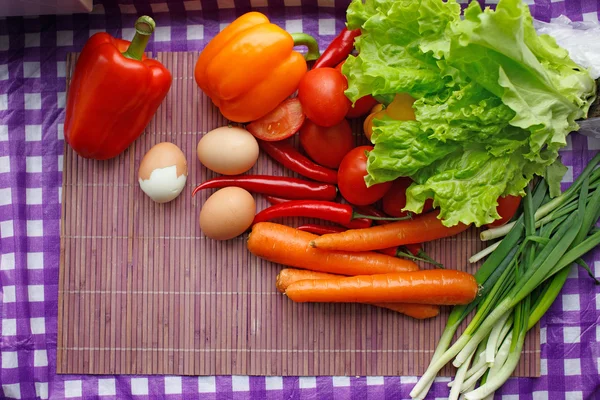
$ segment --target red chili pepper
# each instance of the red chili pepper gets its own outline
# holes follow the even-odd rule
[[[202,189],[221,188],[231,186],[239,187],[254,193],[257,193],[292,199],[332,200],[337,196],[337,189],[334,185],[314,182],[293,178],[262,175],[245,175],[241,176],[234,176],[218,177],[200,184],[192,191],[192,196]]]
[[[306,224],[298,227],[297,229],[300,230],[319,235],[329,234],[342,232],[346,230],[346,228],[342,227],[313,224]]]
[[[274,205],[281,204],[290,201],[289,199],[286,199],[273,196],[266,196],[265,198],[269,204]]]
[[[345,26],[340,33],[330,44],[314,64],[313,69],[326,67],[330,67],[334,68],[337,64],[344,60],[352,51],[354,47],[354,39],[360,35],[361,29],[348,30]]]
[[[269,141],[258,140],[260,148],[276,161],[280,163],[285,167],[299,174],[311,179],[322,182],[336,184],[337,182],[337,171],[324,167],[313,162],[303,155],[290,144],[286,141],[277,141],[273,142]]]
[[[356,210],[362,214],[379,218],[389,218],[389,216],[375,207],[371,205],[365,205],[363,206],[355,206]],[[393,222],[392,221],[384,219],[379,219],[381,220],[375,220],[375,223],[379,225],[387,224],[391,222]]]
[[[420,256],[420,255],[422,251],[422,244],[420,243],[416,243],[414,244],[408,244],[403,246],[409,251],[409,252],[415,256]]]
[[[391,248],[387,248],[378,250],[376,251],[393,257],[397,257],[398,255],[398,247],[389,247]]]
[[[373,222],[369,219],[361,218],[362,216],[356,214],[351,206],[347,204],[343,204],[327,201],[298,200],[295,200],[272,206],[258,213],[255,217],[254,224],[271,220],[276,218],[289,217],[304,217],[321,219],[337,223],[348,228],[355,229],[370,227]]]

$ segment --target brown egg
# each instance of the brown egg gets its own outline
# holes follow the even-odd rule
[[[237,187],[227,187],[217,191],[208,198],[202,207],[199,217],[199,221],[200,227],[205,236],[217,240],[227,240],[240,235],[246,231],[251,225],[256,212],[256,207],[254,199],[248,191]]]
[[[140,164],[138,174],[138,181],[141,188],[150,198],[159,203],[163,203],[168,202],[176,198],[184,188],[188,176],[187,162],[184,153],[175,144],[167,142],[163,142],[155,145],[145,154]]]
[[[241,174],[249,170],[256,162],[259,155],[259,147],[257,142],[253,135],[243,128],[226,126],[212,130],[202,137],[197,146],[197,155],[200,162],[209,169],[215,172],[226,175],[234,175]]]

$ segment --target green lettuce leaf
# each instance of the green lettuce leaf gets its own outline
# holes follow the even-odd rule
[[[566,135],[571,131],[579,129],[574,120],[584,117],[590,104],[589,99],[593,94],[593,81],[589,74],[569,59],[566,50],[559,48],[550,36],[539,37],[535,31],[528,6],[520,0],[502,0],[494,11],[488,9],[483,12],[477,2],[472,2],[465,11],[463,20],[453,24],[450,51],[445,54],[445,61],[497,96],[515,112],[510,124],[530,131],[530,151],[524,156],[535,161],[540,150],[545,146],[557,149],[566,145]]]
[[[507,187],[522,188],[526,185],[527,179],[522,175],[523,164],[527,162],[518,152],[506,157],[495,157],[489,154],[484,148],[473,146],[472,148],[456,151],[427,168],[420,171],[413,177],[418,184],[413,184],[407,191],[407,203],[406,208],[416,212],[422,212],[423,203],[429,198],[434,198],[434,207],[440,207],[440,217],[446,226],[453,226],[460,222],[467,223],[478,221],[485,223],[489,223],[500,217],[496,210],[498,197],[505,193]],[[519,191],[513,194],[524,194]]]
[[[544,179],[548,182],[549,188],[549,192],[551,197],[555,197],[561,194],[561,182],[568,169],[567,167],[562,164],[560,157],[547,167],[544,175]]]
[[[429,138],[426,132],[421,129],[419,121],[400,121],[387,118],[374,121],[373,128],[372,141],[375,145],[373,150],[369,152],[368,158],[366,182],[369,186],[374,184],[393,180],[401,176],[411,176],[418,173],[422,169],[460,148],[458,144],[443,142]]]
[[[347,12],[348,29],[362,28],[363,34],[356,39],[355,45],[361,54],[357,57],[348,57],[342,71],[352,83],[346,92],[347,97],[354,102],[368,93],[377,96],[393,95],[400,92],[406,92],[416,97],[442,90],[449,79],[443,77],[434,54],[421,51],[420,46],[430,46],[438,41],[448,23],[458,19],[460,15],[460,6],[453,0],[446,3],[439,1],[403,1],[378,0],[366,2],[352,1]]]
[[[455,1],[429,0],[405,1],[383,0],[353,0],[347,12],[348,28],[361,28],[362,33],[356,43],[358,55],[348,57],[343,69],[349,83],[346,94],[352,101],[369,94],[388,99],[399,93],[407,93],[416,98],[413,107],[417,121],[394,121],[388,117],[374,121],[372,140],[375,148],[369,154],[365,180],[368,186],[406,176],[416,181],[408,190],[406,210],[420,212],[426,200],[432,197],[444,224],[450,227],[460,222],[480,226],[496,220],[497,197],[504,195],[524,195],[524,188],[535,175],[548,177],[554,196],[562,176],[558,152],[566,143],[566,136],[578,127],[576,120],[585,117],[595,95],[595,85],[588,72],[573,62],[550,36],[537,36],[528,7],[519,0],[501,0],[494,11],[481,8],[475,0],[468,6],[461,20],[459,6]]]

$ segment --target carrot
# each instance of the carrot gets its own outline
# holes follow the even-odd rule
[[[250,234],[247,245],[250,252],[257,256],[269,261],[289,266],[317,271],[334,273],[342,275],[354,275],[412,271],[418,270],[418,265],[409,260],[397,258],[374,252],[333,252],[310,247],[309,242],[319,236],[283,225],[269,222],[262,222],[254,225]]]
[[[279,273],[276,278],[276,287],[279,292],[285,293],[285,291],[291,284],[301,280],[314,279],[327,279],[340,278],[344,276],[340,275],[321,272],[306,270],[291,268],[283,268]]]
[[[303,280],[312,279],[330,279],[341,278],[344,276],[325,273],[289,268],[282,269],[277,277],[276,286],[280,292],[285,293],[286,289],[293,283]],[[439,314],[439,306],[424,304],[396,303],[372,303],[371,305],[392,310],[417,319],[423,319],[435,317]]]
[[[408,316],[417,319],[426,319],[436,317],[440,311],[440,307],[436,305],[425,304],[403,303],[367,303],[377,307],[386,308]]]
[[[358,276],[330,279],[318,279],[304,280],[291,284],[284,293],[295,302],[353,302],[370,303],[391,302],[446,305],[468,304],[477,297],[478,285],[473,275],[464,272],[453,270],[422,270],[408,272]]]
[[[461,223],[452,227],[447,227],[437,218],[439,211],[436,211],[417,216],[413,219],[399,221],[387,224],[361,229],[351,229],[344,232],[323,235],[311,241],[310,246],[326,250],[367,251],[383,249],[402,245],[425,242],[455,235],[466,230],[468,226]]]

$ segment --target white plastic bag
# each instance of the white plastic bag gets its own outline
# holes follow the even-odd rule
[[[567,17],[562,15],[548,23],[534,20],[534,25],[538,34],[547,34],[553,37],[559,45],[567,50],[572,60],[583,67],[588,68],[593,79],[598,79],[600,75],[600,24],[597,22],[573,22]]]

